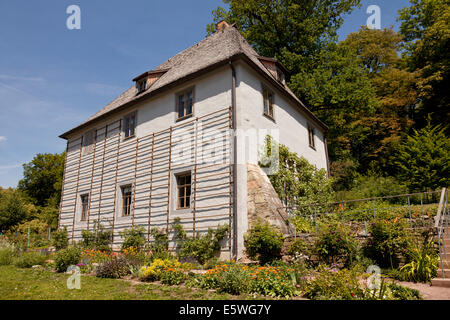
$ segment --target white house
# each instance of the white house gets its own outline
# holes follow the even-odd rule
[[[59,136],[67,140],[66,161],[60,211],[60,226],[66,226],[72,241],[80,241],[82,229],[92,229],[95,221],[113,230],[113,245],[117,248],[122,241],[119,231],[139,224],[149,230],[155,226],[169,231],[174,218],[179,217],[186,231],[192,233],[203,232],[220,224],[228,224],[232,230],[231,235],[223,244],[222,255],[240,258],[243,248],[243,237],[248,227],[247,204],[247,181],[248,165],[257,163],[258,159],[252,152],[260,148],[263,139],[246,141],[245,137],[254,133],[263,138],[267,133],[319,168],[328,169],[326,138],[327,127],[309,111],[284,83],[285,68],[274,59],[259,56],[234,26],[220,22],[216,33],[171,58],[153,70],[144,73],[133,79],[134,84],[117,98],[83,123]],[[148,231],[148,242],[152,240]]]

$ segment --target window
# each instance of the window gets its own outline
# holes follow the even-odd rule
[[[283,72],[278,68],[276,69],[277,75],[277,80],[284,84],[285,82],[285,77]]]
[[[87,194],[83,195],[81,195],[81,219],[82,221],[86,220],[88,212],[89,200],[89,195]]]
[[[185,209],[190,207],[191,185],[191,174],[189,173],[187,174],[181,174],[176,176],[177,184],[177,209]]]
[[[128,186],[123,186],[121,187],[122,191],[122,216],[129,216],[131,212],[132,191],[132,186],[130,185],[126,185]]]
[[[177,94],[176,98],[177,108],[177,119],[183,119],[192,115],[193,111],[193,89],[190,89],[183,92]]]
[[[84,151],[83,149],[84,154],[88,154],[92,152],[94,148],[95,130],[94,130],[87,132],[83,137],[83,145]]]
[[[308,132],[309,142],[309,146],[314,149],[315,149],[315,135],[314,128],[312,126],[308,125]]]
[[[136,113],[134,112],[124,117],[124,128],[125,138],[133,137],[135,135],[136,117]]]
[[[274,118],[273,105],[273,93],[268,90],[265,88],[263,88],[264,109],[264,115],[265,115],[273,119]]]
[[[146,77],[142,79],[141,79],[136,82],[137,92],[140,93],[146,90],[147,89],[146,84],[147,86],[147,77]]]

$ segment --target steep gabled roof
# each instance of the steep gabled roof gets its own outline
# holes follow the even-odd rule
[[[181,81],[186,80],[204,70],[209,70],[238,57],[244,58],[254,67],[260,72],[274,80],[286,94],[296,101],[303,110],[315,122],[325,130],[328,128],[305,107],[301,101],[296,97],[288,87],[275,80],[272,75],[258,58],[261,58],[235,27],[231,26],[215,33],[164,62],[149,73],[161,71],[161,76],[148,88],[144,91],[138,94],[134,85],[129,88],[118,97],[88,119],[83,123],[63,134],[59,137],[66,138],[70,134],[82,128],[95,121],[105,117],[115,111],[122,110],[128,106],[156,94],[177,84]]]

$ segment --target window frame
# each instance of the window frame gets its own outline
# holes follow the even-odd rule
[[[80,215],[80,221],[86,221],[89,209],[89,194],[87,193],[85,194],[81,194],[80,197],[81,212]]]
[[[195,88],[196,87],[192,86],[190,87],[185,89],[177,92],[176,94],[175,92],[175,105],[176,121],[180,121],[191,117],[194,115],[195,95]],[[186,114],[186,106],[184,106],[183,110],[184,112],[182,116],[179,116],[179,111],[180,107],[179,102],[179,97],[185,95],[190,92],[191,92],[191,97],[192,103],[191,108],[191,112],[190,114]]]
[[[176,210],[184,210],[189,209],[191,208],[192,192],[192,174],[190,171],[188,172],[175,173],[176,191]],[[185,177],[189,177],[189,183],[184,182],[186,183],[180,185],[179,180],[181,178],[187,178]],[[182,197],[184,202],[184,206],[180,206],[180,201]],[[181,198],[180,194],[180,189],[183,189],[183,195]],[[187,195],[187,191],[186,193],[187,188],[189,188],[189,195]],[[186,199],[190,199],[187,203]]]
[[[275,95],[273,91],[268,88],[264,85],[262,85],[262,89],[263,107],[263,115],[270,119],[270,120],[275,121],[275,114],[274,110],[275,100]],[[267,102],[267,110],[268,112],[266,112],[266,100]],[[271,95],[271,101],[269,99],[269,95]],[[269,100],[272,103],[270,104],[269,105]],[[271,109],[271,114],[269,113],[270,109]]]
[[[137,111],[133,111],[123,116],[123,126],[122,130],[124,134],[124,140],[130,139],[136,137],[137,119]],[[131,131],[131,126],[130,126],[127,131],[126,124],[127,119],[130,119],[130,123],[133,117],[134,115],[134,123],[133,134],[127,136],[127,132],[129,134]]]
[[[94,145],[97,138],[96,135],[97,135],[97,131],[96,129],[92,129],[83,134],[83,146],[82,144],[83,151],[83,155],[86,155],[92,153],[94,150]],[[91,143],[87,144],[87,137],[92,134],[92,139]]]
[[[309,124],[307,126],[308,131],[308,135],[309,147],[313,149],[314,150],[316,150],[315,143],[315,127]]]
[[[148,89],[147,88],[148,77],[144,77],[144,78],[137,80],[136,83],[137,92],[138,94],[143,92]]]
[[[121,188],[121,217],[130,217],[131,215],[131,206],[132,202],[133,192],[132,184],[125,184],[127,185],[123,185],[119,188]],[[126,188],[130,190],[129,195],[126,195],[125,192]],[[128,203],[126,203],[126,199],[129,199]],[[125,207],[127,208],[125,211]],[[124,213],[128,212],[128,214]]]

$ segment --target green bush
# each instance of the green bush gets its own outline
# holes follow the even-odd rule
[[[97,225],[95,221],[94,231],[86,230],[82,230],[82,240],[81,244],[83,248],[86,248],[99,250],[108,252],[112,251],[110,246],[112,238],[112,231],[108,230],[108,232],[101,224]]]
[[[53,238],[52,243],[56,250],[64,249],[68,247],[68,235],[67,228],[65,227],[62,229],[58,230],[53,233]]]
[[[294,217],[291,220],[298,234],[303,233],[314,233],[315,231],[314,221],[308,218],[299,215]]]
[[[10,265],[12,264],[15,257],[17,256],[15,250],[11,247],[3,247],[5,248],[0,248],[0,265]]]
[[[393,282],[388,285],[388,287],[392,293],[394,298],[400,300],[422,300],[422,296],[418,290],[402,286]]]
[[[144,246],[146,242],[145,237],[145,228],[141,226],[137,227],[130,228],[120,232],[120,234],[124,239],[124,240],[121,246],[122,250],[127,249],[131,247],[138,249],[136,250],[141,250]]]
[[[250,258],[259,260],[258,261],[262,264],[268,263],[280,258],[281,254],[281,250],[284,242],[284,238],[281,232],[276,227],[272,226],[268,223],[263,223],[258,220],[245,236],[244,241],[246,251]]]
[[[434,241],[430,240],[422,246],[417,246],[410,249],[408,254],[411,261],[400,268],[401,275],[403,280],[415,282],[431,283],[432,279],[437,276],[437,270],[439,266],[439,256],[434,245]]]
[[[218,291],[221,292],[238,295],[243,293],[248,292],[251,278],[249,273],[244,269],[240,266],[234,265],[229,265],[229,267],[221,273],[217,278],[217,283]]]
[[[81,259],[81,250],[78,248],[74,247],[70,247],[68,248],[59,250],[55,255],[55,267],[58,273],[59,272],[66,272],[68,267],[71,265],[75,265],[79,263]]]
[[[14,260],[14,264],[16,267],[23,268],[30,268],[35,265],[43,265],[46,259],[46,256],[36,252],[26,252],[21,254],[16,258]]]
[[[199,232],[195,238],[186,236],[181,242],[178,254],[180,258],[192,257],[196,259],[199,263],[203,265],[207,261],[213,257],[221,249],[220,242],[228,235],[229,229],[227,225],[223,225],[216,228],[217,229],[209,228],[206,234],[202,235],[201,236]]]
[[[369,231],[370,235],[363,250],[367,256],[375,261],[382,268],[390,267],[392,269],[397,268],[401,259],[405,257],[410,244],[410,238],[407,229],[409,226],[405,219],[397,218],[393,220],[387,220],[377,219],[369,225]]]
[[[49,226],[44,222],[38,219],[33,219],[33,220],[25,222],[12,229],[8,233],[8,237],[10,241],[21,248],[26,249],[28,244],[28,233],[29,235],[29,247],[34,248],[46,246],[50,243],[48,239]]]
[[[169,243],[168,236],[165,232],[155,227],[150,230],[150,234],[154,239],[154,240],[149,246],[149,248],[155,258],[159,258],[164,259],[164,257],[168,255],[168,247]]]
[[[333,269],[320,265],[318,268],[316,273],[312,280],[308,281],[305,292],[305,296],[310,299],[321,300],[348,300],[363,299],[365,295],[364,292],[359,283],[359,277],[362,275],[353,269],[351,270],[343,269],[339,271],[337,269]]]
[[[351,233],[349,228],[340,222],[333,222],[322,227],[320,231],[319,236],[315,243],[315,249],[321,261],[329,264],[343,262],[345,266],[350,266],[353,262],[357,254],[358,246],[356,241]]]

